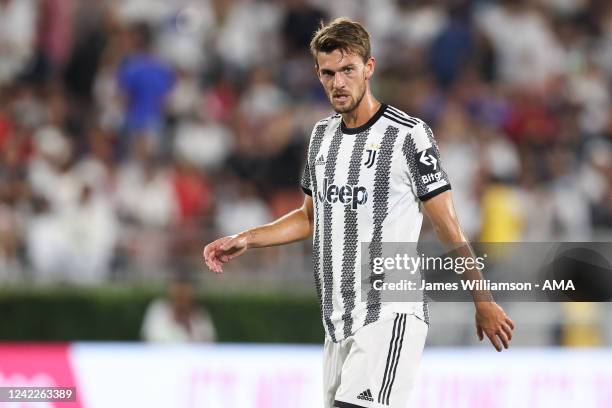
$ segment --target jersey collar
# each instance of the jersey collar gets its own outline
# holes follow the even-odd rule
[[[372,126],[382,115],[388,106],[382,102],[381,105],[377,112],[364,124],[358,127],[352,128],[347,128],[343,120],[341,118],[341,129],[343,134],[357,134],[363,132]]]

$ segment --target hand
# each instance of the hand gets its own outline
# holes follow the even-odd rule
[[[242,254],[247,250],[248,246],[247,238],[245,234],[238,234],[232,236],[224,237],[216,240],[205,247],[203,251],[203,255],[205,262],[211,271],[218,273],[223,273],[223,264]]]
[[[502,352],[502,346],[507,349],[512,338],[512,332],[514,325],[512,321],[506,314],[502,308],[494,302],[476,302],[476,317],[475,315],[477,333],[479,340],[482,341],[485,333],[498,352]]]

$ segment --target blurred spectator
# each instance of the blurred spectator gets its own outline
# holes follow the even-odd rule
[[[194,287],[190,281],[183,279],[175,279],[169,285],[167,299],[158,299],[152,302],[147,309],[141,329],[141,334],[144,341],[156,343],[215,342],[216,338],[216,330],[208,313],[194,302]]]
[[[593,218],[593,225],[610,228],[612,225],[612,143],[601,141],[597,141],[589,144],[585,150],[587,159],[580,174],[580,183],[591,205],[591,210]]]
[[[78,1],[73,12],[74,33],[72,47],[69,51],[63,75],[67,90],[73,98],[77,98],[75,105],[86,103],[90,104],[93,99],[94,82],[101,63],[104,51],[109,41],[112,16],[107,4],[93,0]]]
[[[453,188],[453,199],[457,207],[457,213],[463,229],[469,238],[473,238],[477,235],[480,228],[479,205],[479,198],[476,193],[476,188],[482,164],[477,161],[465,161],[466,157],[474,157],[479,155],[478,146],[474,137],[474,131],[471,127],[468,117],[461,107],[450,103],[441,115],[436,130],[436,135],[444,162],[443,163],[444,169],[449,175]]]
[[[39,48],[38,63],[47,69],[47,73],[51,75],[58,72],[63,67],[67,60],[72,46],[74,25],[64,23],[72,19],[72,13],[74,12],[77,0],[38,0],[39,15],[38,30],[39,40],[38,38]]]
[[[391,30],[390,34],[398,38],[400,42],[410,47],[424,48],[428,44],[440,33],[447,23],[447,17],[446,10],[440,4],[424,1],[400,0],[396,2],[398,6],[394,15],[394,24],[388,24],[389,29]]]
[[[23,73],[34,54],[35,48],[37,16],[36,0],[0,0],[0,54],[3,56],[0,59],[0,86],[5,83],[15,80],[19,75]]]
[[[140,160],[128,163],[120,168],[117,178],[117,197],[120,212],[126,219],[142,226],[153,228],[165,228],[170,227],[177,217],[177,206],[173,190],[170,172],[156,159],[147,152],[146,143],[140,143],[136,146],[140,152]]]
[[[123,222],[121,247],[131,262],[131,274],[141,279],[158,279],[163,276],[168,265],[172,236],[167,233],[178,224],[179,216],[179,210],[173,182],[172,170],[153,156],[145,139],[140,138],[135,145],[136,160],[123,164],[118,171],[117,175],[116,196],[118,212]]]
[[[577,163],[569,147],[559,146],[551,149],[547,158],[550,162],[549,166],[554,180],[551,192],[555,210],[556,231],[557,239],[561,241],[588,241],[591,236],[591,217],[587,194],[580,183]]]
[[[126,97],[124,128],[125,135],[123,155],[131,148],[135,140],[141,138],[145,140],[156,150],[160,149],[162,144],[161,133],[164,120],[163,106],[175,82],[175,74],[172,68],[157,58],[152,52],[152,46],[154,34],[150,26],[145,23],[138,23],[130,27],[127,36],[128,53],[122,62],[117,73],[119,87]]]
[[[311,4],[306,0],[289,0],[286,5],[287,8],[282,25],[282,38],[284,41],[284,45],[287,56],[302,56],[309,52],[309,45],[314,33],[326,16],[324,12],[316,6]]]
[[[499,65],[501,79],[512,85],[526,88],[533,86],[540,88],[544,87],[553,76],[561,73],[563,65],[563,52],[546,19],[526,0],[505,0],[500,3],[485,8],[477,14],[478,23],[491,40],[500,58]]]
[[[562,346],[575,347],[589,347],[593,348],[602,346],[603,340],[603,334],[601,328],[602,311],[598,303],[580,302],[568,302],[563,304],[563,316],[560,341]]]
[[[430,53],[430,61],[431,67],[439,85],[443,87],[447,87],[460,77],[463,72],[469,65],[472,56],[474,44],[474,39],[471,26],[469,10],[466,5],[461,6],[456,5],[450,7],[449,14],[449,21],[433,40],[431,44]]]
[[[212,208],[213,202],[213,193],[210,184],[207,179],[200,174],[197,168],[187,161],[179,161],[176,166],[173,177],[173,184],[179,215],[179,222],[185,225],[199,224],[204,217],[209,213]]]
[[[287,100],[287,96],[274,80],[272,72],[266,67],[262,66],[254,68],[250,77],[240,105],[241,112],[249,119],[255,122],[259,122],[264,121],[281,112],[286,106]]]
[[[210,48],[214,38],[214,32],[218,30],[215,11],[209,0],[180,0],[172,3],[173,7],[164,20],[158,24],[162,27],[160,31],[159,48],[160,55],[169,61],[180,70],[191,73],[197,73],[207,69],[211,61],[206,58],[206,51]]]
[[[483,192],[482,203],[482,227],[479,239],[480,242],[521,242],[524,225],[522,215],[520,197],[517,190],[512,186],[505,183],[492,183],[486,186]]]
[[[219,206],[217,213],[216,221],[220,234],[225,235],[230,235],[235,233],[257,225],[261,225],[272,221],[270,213],[265,203],[256,194],[255,188],[251,183],[235,182],[233,190],[227,189],[232,185],[226,185],[225,195],[220,195],[219,200],[224,204]]]
[[[221,25],[216,37],[216,51],[224,62],[237,71],[248,69],[253,66],[267,64],[271,61],[276,59],[280,52],[281,45],[278,36],[281,17],[280,9],[274,3],[254,0],[238,0],[227,3],[222,27]]]
[[[114,253],[117,237],[116,215],[110,203],[108,195],[103,194],[91,183],[96,180],[86,180],[86,173],[77,172],[74,161],[72,143],[55,128],[47,127],[37,132],[35,142],[36,152],[30,164],[29,177],[34,199],[34,212],[28,221],[26,241],[28,246],[29,259],[39,280],[44,281],[89,284],[99,283],[107,279]]]
[[[219,169],[225,162],[231,153],[233,146],[233,142],[232,133],[221,123],[208,120],[204,121],[196,120],[183,120],[176,131],[174,146],[174,151],[176,156],[191,163],[193,165],[200,169],[209,170]]]

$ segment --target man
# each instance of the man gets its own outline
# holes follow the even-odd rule
[[[153,301],[147,308],[141,329],[142,340],[153,343],[213,343],[216,338],[216,330],[208,312],[197,305],[194,293],[194,285],[190,277],[181,274],[173,277],[169,284],[166,298],[160,298]]]
[[[369,34],[359,23],[341,17],[318,30],[311,43],[317,75],[337,114],[317,122],[312,133],[302,186],[306,195],[302,207],[269,224],[215,241],[204,248],[204,258],[211,271],[220,273],[224,264],[249,249],[289,243],[307,238],[313,232],[314,272],[326,335],[324,351],[325,365],[324,379],[325,407],[347,408],[362,407],[406,407],[424,345],[428,326],[426,306],[423,302],[381,302],[380,293],[370,289],[363,302],[357,295],[361,290],[360,242],[369,242],[370,259],[383,242],[418,242],[423,210],[430,217],[440,241],[469,248],[454,211],[448,178],[440,166],[439,152],[429,127],[421,121],[376,100],[371,92],[369,82],[376,66],[370,52]],[[514,325],[501,308],[488,297],[485,302],[475,297],[477,333],[481,340],[485,333],[498,351],[508,346]]]
[[[154,56],[151,50],[154,41],[152,28],[146,23],[136,23],[130,27],[127,38],[128,50],[118,69],[117,76],[118,85],[125,98],[125,115],[123,127],[123,134],[120,145],[120,154],[123,159],[136,148],[158,153],[163,148],[162,143],[161,132],[163,125],[163,106],[176,81],[176,74],[171,66]]]

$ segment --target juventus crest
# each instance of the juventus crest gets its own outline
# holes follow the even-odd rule
[[[366,168],[370,168],[374,165],[376,158],[379,146],[377,145],[372,144],[372,145],[367,146],[366,150],[367,156],[366,160],[364,164]]]

